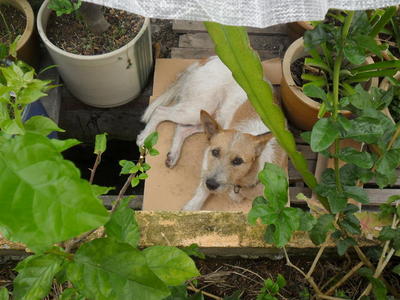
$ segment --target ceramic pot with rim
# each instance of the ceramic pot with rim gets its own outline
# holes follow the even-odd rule
[[[33,11],[31,6],[27,0],[0,0],[0,4],[6,4],[11,5],[23,12],[26,18],[26,24],[25,29],[19,40],[17,44],[17,58],[29,64],[36,68],[39,60],[39,53],[38,42],[35,27],[35,20]]]
[[[313,126],[318,120],[318,114],[320,107],[320,103],[310,98],[303,93],[300,87],[297,86],[291,74],[291,64],[299,58],[306,56],[303,43],[303,38],[300,38],[292,43],[287,50],[283,58],[282,67],[281,92],[283,105],[286,115],[290,122],[298,128],[304,130],[311,130]],[[369,83],[369,87],[378,86],[378,78],[372,78]],[[347,111],[341,111],[345,116],[349,116],[351,112]],[[372,58],[368,57],[365,63],[373,63]]]
[[[52,12],[47,8],[49,0],[45,0],[40,8],[37,19],[37,25],[40,36],[51,56],[66,86],[73,95],[80,100],[85,103],[92,106],[105,108],[123,105],[137,97],[146,84],[153,67],[152,46],[151,42],[150,19],[146,18],[140,30],[134,39],[124,46],[118,49],[108,53],[99,55],[78,55],[67,52],[57,47],[47,38],[46,31],[47,23]]]

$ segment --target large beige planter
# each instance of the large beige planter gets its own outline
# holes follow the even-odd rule
[[[281,91],[284,109],[285,109],[287,118],[298,128],[304,130],[311,130],[313,126],[318,120],[318,114],[320,107],[320,103],[313,100],[307,96],[302,92],[301,88],[296,85],[293,79],[290,68],[291,64],[299,58],[306,56],[303,43],[303,38],[300,38],[292,43],[285,53],[282,65],[282,72]],[[378,78],[372,78],[369,86],[378,86]],[[367,58],[367,63],[373,63],[372,57]],[[350,112],[346,111],[342,111],[342,114],[349,116]]]
[[[57,47],[49,41],[46,35],[47,22],[51,12],[47,7],[49,0],[45,0],[39,11],[37,19],[37,25],[40,36],[55,63],[64,82],[72,94],[86,104],[97,107],[112,107],[122,105],[134,99],[145,85],[153,65],[150,25],[149,18],[145,19],[143,26],[136,37],[126,45],[112,52],[106,54],[86,56],[73,54],[64,51]]]
[[[36,67],[39,59],[38,55],[38,50],[37,37],[35,33],[35,23],[34,14],[32,8],[27,0],[0,0],[0,4],[8,4],[13,6],[19,10],[23,12],[26,18],[26,26],[24,31],[17,44],[17,58],[35,67]]]

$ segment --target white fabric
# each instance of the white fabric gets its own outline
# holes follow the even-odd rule
[[[322,20],[327,12],[328,8],[332,8],[352,10],[359,10],[384,7],[399,4],[400,0],[83,0],[85,1],[124,10],[148,17],[167,19],[174,19],[200,21],[212,21],[228,25],[236,25],[258,27],[262,28],[277,24],[286,23],[296,21],[305,21]]]

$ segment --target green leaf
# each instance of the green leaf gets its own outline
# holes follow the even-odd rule
[[[120,166],[122,166],[122,168],[120,174],[129,174],[138,172],[139,168],[134,162],[125,160],[120,160],[122,161],[119,161]]]
[[[144,173],[142,173],[138,175],[138,177],[140,180],[144,180],[148,178],[148,174]]]
[[[147,136],[144,142],[144,146],[145,148],[150,150],[151,149],[155,146],[158,140],[158,132],[154,132]]]
[[[322,24],[317,25],[313,30],[307,30],[304,34],[304,45],[306,50],[314,48],[314,47],[326,42],[330,39],[330,35],[328,29],[330,28]]]
[[[106,151],[107,143],[107,133],[103,133],[101,134],[97,134],[95,138],[95,144],[94,153],[98,155],[99,155],[105,152]]]
[[[205,257],[204,253],[200,250],[198,245],[196,244],[192,244],[189,246],[187,246],[180,249],[185,252],[187,255],[197,257],[201,259],[205,259]]]
[[[34,116],[25,122],[24,126],[26,130],[46,136],[50,134],[51,132],[56,131],[60,132],[64,132],[66,131],[62,129],[58,127],[58,126],[54,121],[49,118],[42,116]]]
[[[157,300],[167,297],[170,293],[166,285],[152,272],[148,266],[145,256],[138,250],[125,243],[120,243],[111,239],[105,238],[100,238],[84,244],[79,248],[75,255],[74,260],[68,267],[67,272],[68,278],[79,292],[87,298],[91,299],[102,300],[136,299]]]
[[[131,184],[132,187],[136,187],[138,184],[139,186],[140,180],[138,177],[134,177],[133,179],[132,177]]]
[[[400,265],[396,265],[392,270],[392,272],[398,275],[400,275]]]
[[[81,143],[79,140],[75,139],[57,140],[59,139],[50,139],[50,141],[55,148],[56,148],[58,152],[62,152],[72,147]]]
[[[308,96],[309,97],[318,98],[324,101],[327,99],[327,96],[324,90],[321,88],[315,85],[310,84],[310,85],[305,86],[303,89],[304,94]]]
[[[146,258],[149,267],[163,282],[169,286],[173,286],[183,284],[187,280],[200,275],[192,259],[183,251],[175,247],[163,246],[154,246],[144,249],[143,253]]]
[[[258,218],[260,218],[263,224],[268,224],[268,217],[269,213],[268,202],[264,197],[258,197],[256,198],[255,198],[252,204],[252,207],[247,216],[247,221],[248,219],[249,224],[255,225]]]
[[[7,239],[24,243],[28,247],[35,252],[42,251],[61,241],[66,240],[103,225],[108,219],[108,213],[88,182],[80,178],[80,172],[70,161],[66,161],[59,152],[47,138],[37,134],[28,133],[23,136],[17,136],[0,144],[0,167],[2,171],[0,175],[0,226]]]
[[[216,46],[216,52],[223,62],[232,72],[234,78],[247,94],[249,100],[264,123],[266,124],[290,158],[292,163],[302,176],[305,182],[310,188],[314,188],[317,183],[315,177],[308,169],[307,163],[303,155],[296,150],[296,144],[293,135],[287,130],[285,117],[280,107],[275,103],[272,89],[270,85],[264,81],[263,69],[258,55],[251,49],[248,37],[245,29],[240,27],[228,26],[210,22],[205,22],[206,29]],[[327,202],[323,203],[327,206]]]
[[[112,213],[109,221],[105,225],[105,231],[108,237],[116,240],[120,242],[124,242],[129,244],[134,247],[136,247],[140,239],[140,229],[136,220],[134,212],[129,206],[131,199],[127,197],[122,200],[116,210]]]
[[[392,149],[390,150],[385,152],[381,157],[376,163],[376,171],[384,175],[389,174],[399,165],[400,161],[400,149]]]
[[[60,296],[61,297],[57,300],[85,300],[85,297],[84,297],[78,293],[76,289],[70,288],[68,288],[64,290]]]
[[[159,151],[156,149],[152,148],[149,150],[149,154],[152,156],[155,156],[159,155]]]
[[[353,246],[357,245],[357,243],[353,238],[349,237],[345,238],[338,241],[337,242],[337,250],[339,255],[342,256],[347,252],[348,248]]]
[[[358,186],[344,186],[344,191],[346,196],[355,200],[363,204],[369,204],[368,195],[364,189]]]
[[[334,216],[334,215],[329,214],[325,214],[320,217],[315,225],[309,233],[310,238],[314,244],[319,245],[325,242],[326,238],[327,235],[329,231],[334,230],[333,222],[335,217]]]
[[[374,163],[373,159],[370,153],[363,151],[365,152],[360,152],[355,149],[351,147],[346,147],[342,149],[341,149],[338,155],[338,158],[345,162],[352,163],[355,165],[359,166],[359,167],[368,169],[372,167]]]
[[[301,231],[310,231],[316,223],[318,221],[314,218],[315,217],[308,212],[304,211],[303,212],[300,208],[298,211],[298,212],[300,216],[300,225],[298,230]]]
[[[9,300],[9,293],[7,289],[8,288],[3,287],[1,288],[0,289],[0,300]]]
[[[379,57],[383,57],[381,55],[381,51],[385,49],[385,45],[378,45],[374,37],[371,37],[367,35],[358,35],[353,37],[354,41],[355,41],[356,45],[363,49],[369,50],[371,52],[375,54]]]
[[[365,49],[357,44],[355,41],[349,40],[343,49],[343,52],[348,61],[349,61],[353,64],[358,65],[363,64],[366,58],[365,51]]]
[[[263,170],[259,173],[258,177],[262,184],[265,186],[264,193],[265,198],[269,200],[272,206],[284,208],[288,201],[288,181],[286,172],[280,167],[274,164],[270,163],[265,163]]]
[[[300,135],[303,140],[304,141],[309,144],[311,143],[311,131],[304,131],[306,132],[302,132]]]
[[[276,282],[278,285],[279,289],[281,289],[287,285],[287,283],[284,277],[280,274],[278,274],[276,281]]]
[[[18,264],[16,268],[18,274],[14,281],[14,286],[13,295],[15,299],[26,300],[40,300],[47,296],[51,288],[54,276],[59,272],[64,261],[64,257],[53,254],[47,254],[45,255],[36,255],[29,257]]]
[[[314,126],[312,130],[311,137],[311,148],[313,152],[319,152],[324,150],[328,148],[335,140],[335,139],[339,137],[339,131],[337,127],[333,121],[329,118],[323,118],[318,120]]]
[[[18,122],[14,119],[7,119],[9,120],[5,120],[0,124],[1,126],[1,131],[9,135],[21,135],[25,134],[25,130],[23,126]]]

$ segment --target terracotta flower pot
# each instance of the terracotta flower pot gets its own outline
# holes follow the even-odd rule
[[[305,21],[299,21],[301,22],[296,22],[288,23],[288,33],[289,37],[293,40],[296,40],[304,35],[305,31],[314,29],[314,28],[309,22]]]
[[[13,6],[22,12],[23,12],[26,18],[26,26],[24,31],[18,42],[17,47],[17,58],[35,67],[36,67],[39,59],[38,54],[39,56],[37,37],[35,30],[35,23],[34,14],[31,6],[27,0],[0,0],[0,4],[8,4]]]
[[[78,99],[87,104],[96,107],[113,107],[122,105],[134,99],[141,91],[146,84],[153,66],[152,46],[151,42],[150,19],[146,17],[141,29],[138,33],[130,42],[118,49],[111,52],[99,55],[78,55],[67,52],[57,47],[47,38],[46,29],[49,17],[52,12],[47,8],[49,0],[45,0],[40,9],[37,18],[37,23],[39,34],[55,64],[56,64],[61,77],[71,93]]]
[[[313,126],[318,120],[318,114],[320,107],[320,103],[313,100],[304,94],[301,89],[295,83],[292,76],[290,67],[293,62],[302,57],[306,56],[303,43],[303,38],[300,38],[291,44],[291,45],[287,50],[284,57],[282,65],[283,71],[282,69],[281,91],[284,109],[285,109],[287,118],[298,128],[304,130],[311,130]],[[370,86],[378,87],[378,78],[372,78],[370,82]],[[366,63],[373,63],[372,58],[368,57]],[[346,111],[342,111],[342,114],[349,116],[350,112]]]

